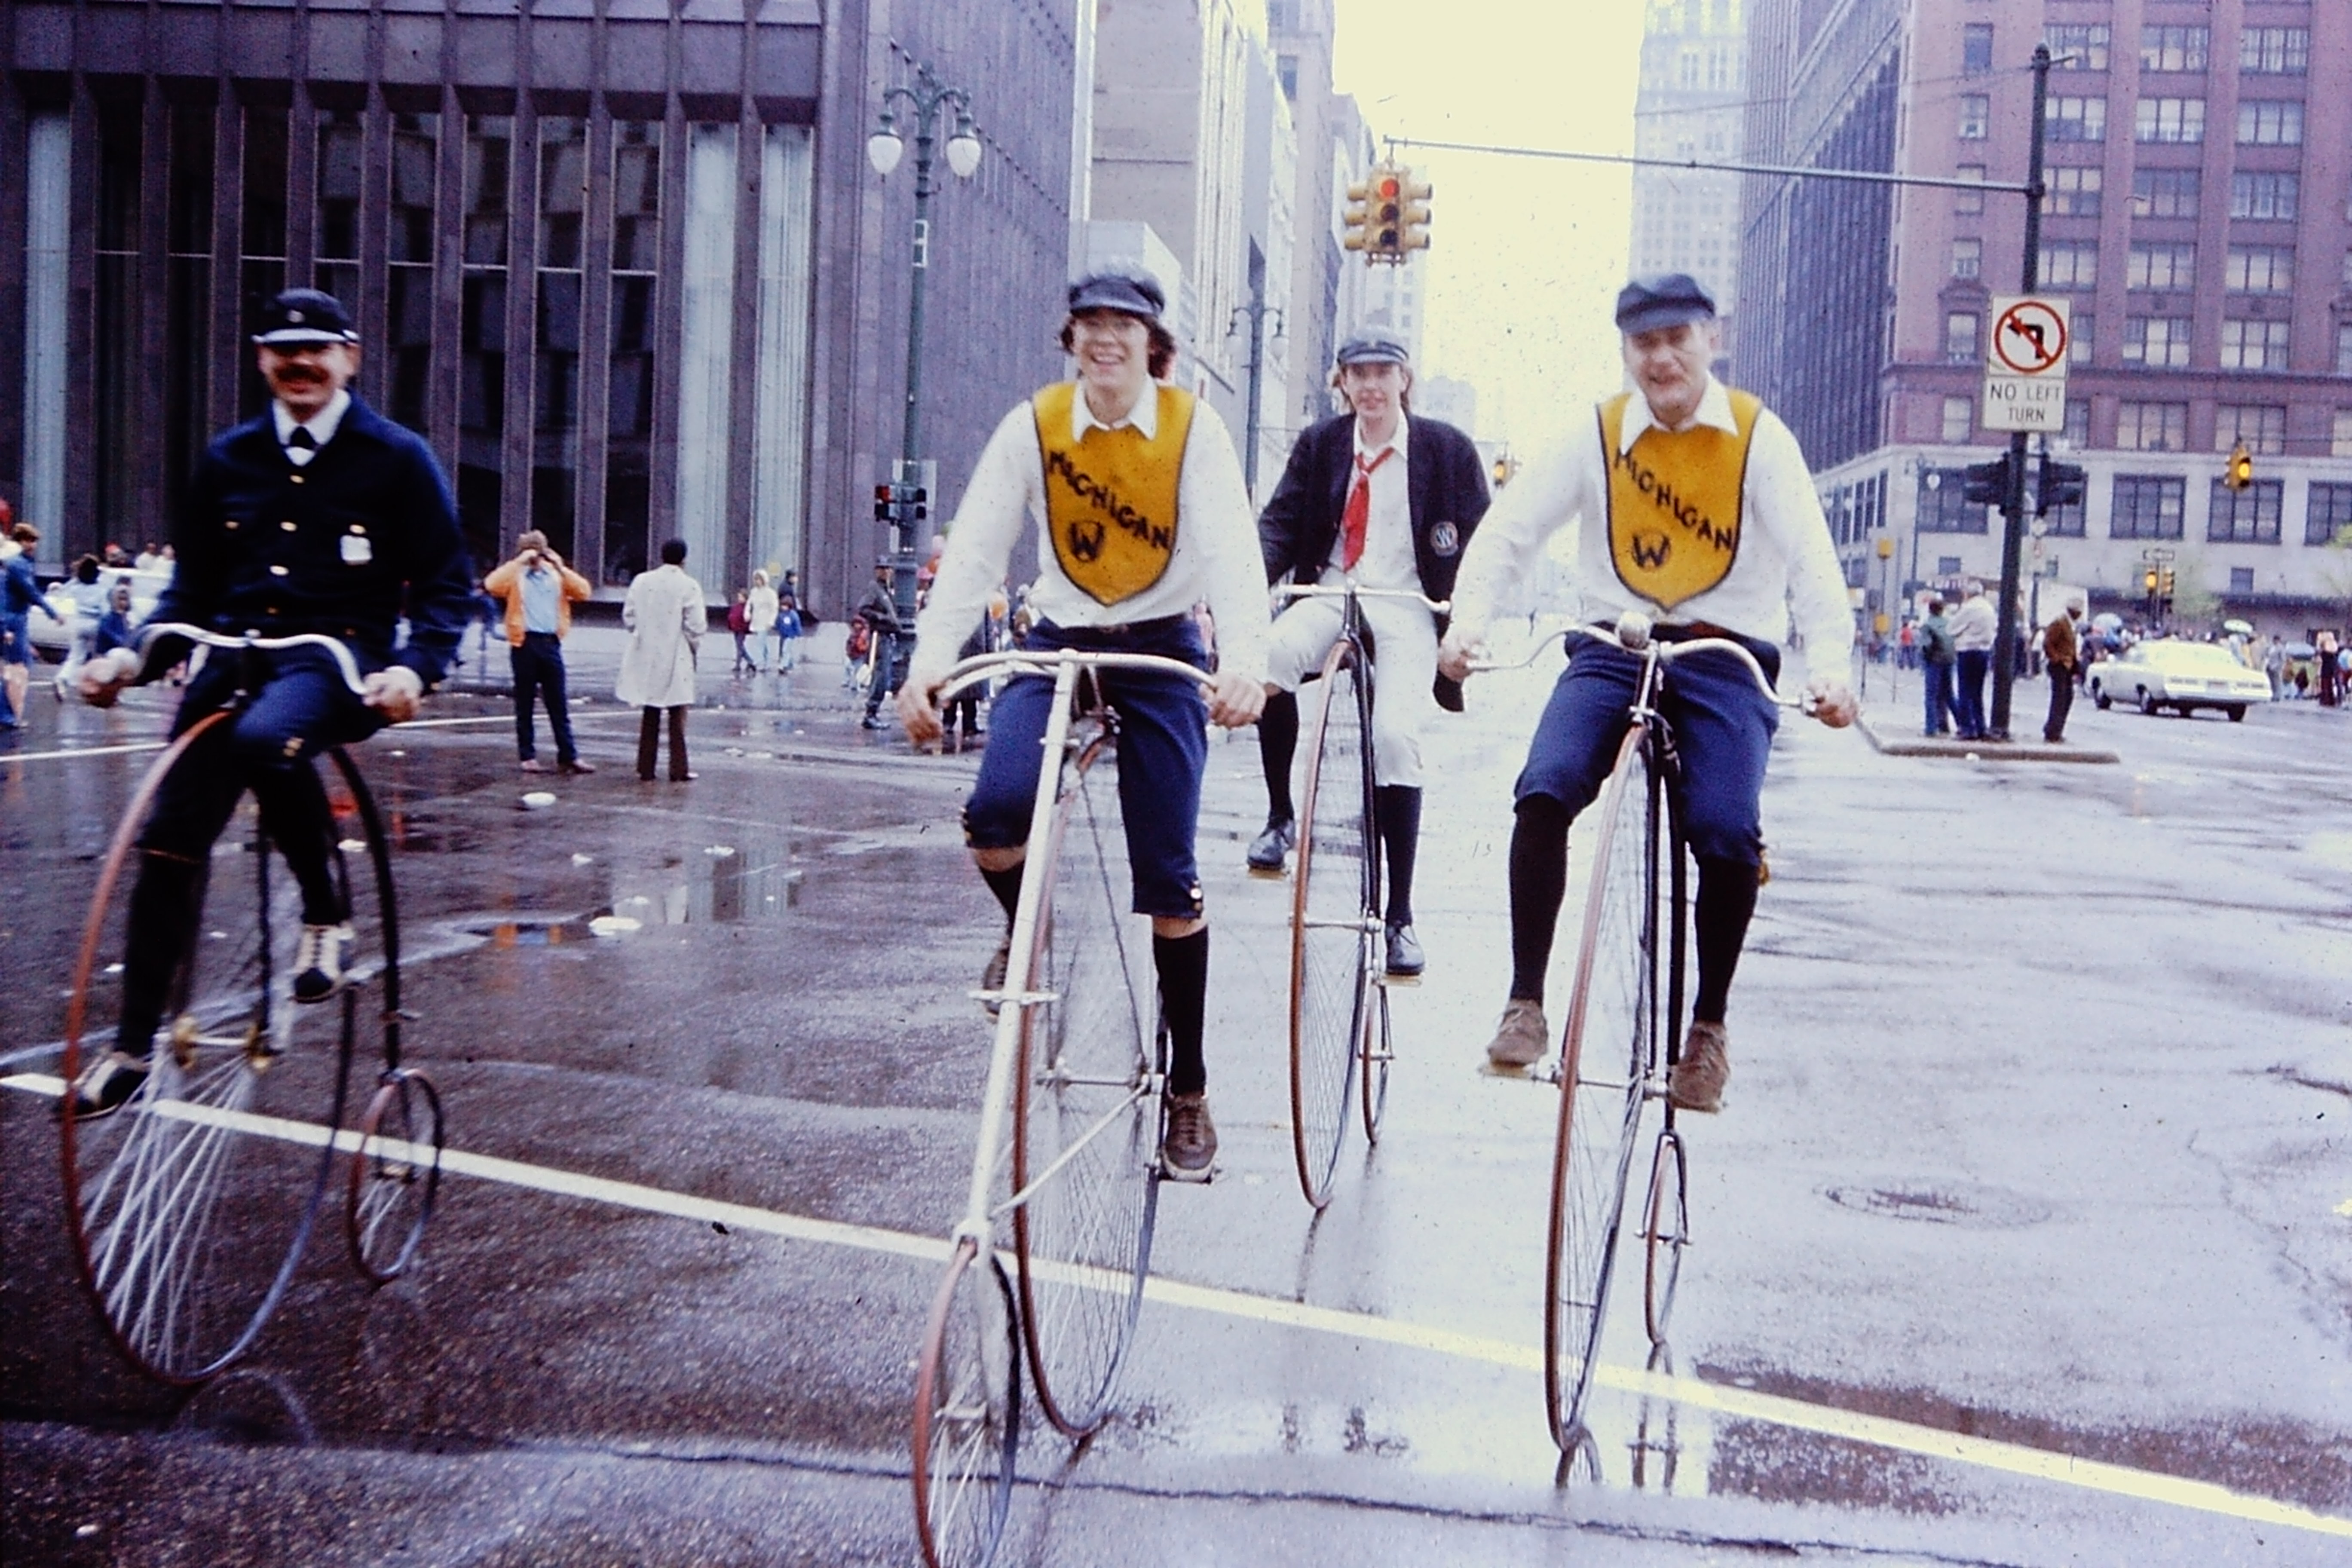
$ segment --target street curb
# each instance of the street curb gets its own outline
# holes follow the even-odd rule
[[[1858,727],[1876,752],[1889,756],[1951,759],[1983,762],[2117,764],[2122,759],[2115,752],[2064,743],[2056,744],[1993,741],[1963,741],[1903,737],[1885,739],[1866,719],[1857,721]]]

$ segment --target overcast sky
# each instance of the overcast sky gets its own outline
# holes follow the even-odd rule
[[[1630,258],[1630,168],[1407,149],[1404,159],[1433,184],[1432,247],[1411,264],[1430,268],[1422,371],[1467,379],[1478,389],[1480,437],[1508,439],[1523,458],[1622,383],[1611,310]],[[1616,153],[1630,152],[1643,8],[1637,0],[1588,0],[1565,5],[1528,0],[1338,0],[1337,89],[1355,95],[1376,135]]]

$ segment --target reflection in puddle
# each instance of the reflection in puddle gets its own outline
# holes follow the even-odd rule
[[[793,862],[789,844],[781,838],[767,842],[702,846],[691,854],[665,856],[658,865],[609,868],[610,902],[604,913],[635,920],[644,926],[673,926],[777,919],[798,905],[804,872]]]

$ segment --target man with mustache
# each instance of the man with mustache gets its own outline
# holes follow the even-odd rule
[[[215,438],[196,466],[173,528],[178,567],[149,621],[191,624],[229,635],[326,634],[348,645],[363,673],[364,697],[352,693],[331,655],[319,647],[234,655],[215,649],[188,685],[173,726],[176,736],[245,687],[255,696],[235,721],[208,731],[166,778],[139,839],[140,868],[130,904],[115,1048],[91,1062],[71,1090],[75,1115],[98,1116],[122,1105],[145,1079],[173,974],[195,929],[213,845],[248,788],[300,888],[303,921],[291,983],[295,1001],[321,1003],[341,991],[354,933],[332,868],[333,818],[311,757],[415,716],[423,695],[442,675],[471,616],[472,574],[446,478],[423,438],[377,414],[349,389],[362,360],[357,334],[339,300],[318,290],[293,289],[270,300],[253,340],[272,406]],[[79,693],[95,706],[110,706],[124,687],[157,679],[191,654],[187,639],[149,633],[83,667]],[[395,623],[405,615],[410,635],[395,650]]]
[[[1793,614],[1812,676],[1807,690],[1822,722],[1843,728],[1858,711],[1844,679],[1853,633],[1846,586],[1807,465],[1792,435],[1754,395],[1724,388],[1709,370],[1720,343],[1713,298],[1688,275],[1672,274],[1633,280],[1618,295],[1615,318],[1631,389],[1601,403],[1567,447],[1528,468],[1489,512],[1463,561],[1439,668],[1463,679],[1512,584],[1530,580],[1545,542],[1560,526],[1580,519],[1578,583],[1584,621],[1606,628],[1629,609],[1650,617],[1660,640],[1727,638],[1742,644],[1777,681],[1780,637]],[[1689,1034],[1669,1079],[1670,1097],[1680,1110],[1717,1111],[1728,1070],[1724,1012],[1761,879],[1760,790],[1778,712],[1734,654],[1706,649],[1675,662],[1660,706],[1674,731],[1682,764],[1676,802],[1699,871],[1695,910],[1697,984]],[[1526,1068],[1547,1052],[1543,988],[1566,879],[1569,826],[1605,783],[1625,731],[1641,661],[1609,640],[1579,640],[1539,721],[1517,784],[1509,868],[1514,968],[1508,1001],[1487,1056],[1498,1068]]]

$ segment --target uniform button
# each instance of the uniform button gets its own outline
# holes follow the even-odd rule
[[[294,521],[289,520],[280,521],[281,530],[289,532],[296,531],[296,525]]]
[[[239,524],[236,519],[225,520],[225,528],[229,531],[234,531],[237,529]]]
[[[289,476],[290,482],[297,485],[301,485],[304,481],[303,476],[299,473],[295,473]]]
[[[289,575],[289,568],[281,564],[273,564],[268,568],[271,574],[281,577]]]
[[[280,613],[278,607],[275,606],[271,606],[267,609],[267,616],[275,616]]]

